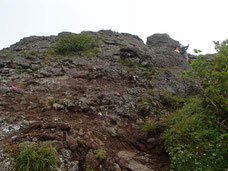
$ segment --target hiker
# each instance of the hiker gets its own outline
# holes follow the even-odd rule
[[[178,47],[174,50],[180,53],[186,57],[186,61],[189,62],[189,57],[187,51],[187,50],[189,46],[189,44],[186,46],[180,45],[180,48],[178,48]]]

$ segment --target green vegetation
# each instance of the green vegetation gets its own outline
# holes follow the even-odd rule
[[[29,55],[32,55],[33,56],[38,54],[38,52],[34,50],[30,50],[32,51],[29,51]]]
[[[176,171],[184,171],[201,170],[218,171],[228,169],[228,162],[227,158],[228,150],[228,135],[224,129],[220,129],[216,123],[216,118],[214,112],[204,107],[203,99],[197,97],[190,100],[182,109],[168,116],[165,121],[166,124],[170,129],[162,135],[165,140],[165,145],[169,154],[171,157],[171,168]]]
[[[51,48],[47,48],[47,49],[43,51],[43,55],[48,56],[56,56],[54,57],[58,56],[55,51],[55,50]]]
[[[95,157],[101,162],[106,159],[107,153],[105,149],[103,148],[99,148],[101,149],[98,149],[94,151],[95,153]]]
[[[94,169],[85,161],[83,165],[83,171],[94,171]]]
[[[134,71],[134,68],[132,67],[128,69],[127,72],[128,73],[130,73]]]
[[[160,102],[153,98],[154,94],[153,90],[151,89],[149,89],[142,94],[142,95],[137,98],[137,109],[140,114],[144,117],[146,117],[151,114],[156,115],[160,115],[162,113],[162,109],[163,107]]]
[[[98,48],[94,48],[92,49],[91,49],[87,51],[82,52],[81,55],[89,57],[97,57],[101,52]]]
[[[18,52],[22,55],[26,55],[26,50],[21,50]]]
[[[153,121],[150,119],[148,117],[144,123],[143,128],[142,126],[142,131],[146,133],[147,134],[151,134],[149,133],[156,134],[158,133],[158,124],[157,124]]]
[[[164,91],[165,95],[166,94],[170,101],[170,109],[171,109],[175,110],[180,108],[183,107],[184,103],[189,99],[187,98],[185,98],[173,95],[173,94],[167,91]]]
[[[57,169],[59,164],[59,160],[55,149],[54,148],[50,146],[46,146],[42,145],[37,147],[27,146],[23,148],[21,148],[21,150],[18,154],[15,161],[15,169],[18,171],[39,171],[43,170],[48,171],[54,170],[53,171]]]
[[[121,63],[121,64],[130,68],[134,68],[137,64],[136,63],[132,61],[128,61],[120,59],[118,59],[117,62]]]
[[[177,70],[181,68],[179,67],[176,66],[172,67],[160,68],[159,71],[160,73],[164,73],[165,71],[172,70]]]
[[[143,74],[144,77],[148,80],[152,79],[152,74],[147,71],[146,70]]]
[[[62,55],[66,55],[74,53],[77,53],[90,50],[94,47],[95,43],[96,42],[94,38],[86,34],[77,34],[77,35],[69,33],[64,33],[66,34],[63,34],[54,48],[56,53]]]
[[[22,69],[24,68],[20,65],[18,65],[17,64],[16,69]]]
[[[192,67],[191,71],[186,72],[185,76],[188,76],[189,79],[197,81],[198,84],[201,90],[204,97],[206,103],[214,109],[216,114],[220,120],[227,119],[228,107],[228,42],[226,45],[219,47],[218,51],[218,55],[217,55],[210,60],[208,59],[209,55],[200,55],[197,60],[194,60],[191,65]]]
[[[11,50],[6,50],[5,54],[8,58],[9,57],[13,55],[13,51]]]
[[[218,54],[214,57],[211,60],[208,55],[199,55],[197,59],[193,61],[191,65],[192,69],[186,72],[184,76],[193,81],[197,82],[201,90],[201,95],[187,100],[183,108],[166,117],[165,122],[168,128],[163,136],[167,150],[171,157],[171,169],[177,171],[184,171],[182,170],[190,171],[194,170],[195,171],[224,171],[228,170],[228,115],[227,117],[228,111],[228,40],[220,44],[217,42],[216,47]]]
[[[198,54],[201,53],[202,53],[202,51],[198,49],[193,49],[194,53]]]
[[[149,113],[152,109],[152,98],[148,95],[144,95],[142,96],[137,99],[137,105],[138,111],[141,115],[145,116],[149,114]]]
[[[51,106],[56,103],[57,104],[59,104],[65,106],[67,104],[63,101],[58,99],[51,99],[53,100],[49,100],[48,103],[50,106]]]
[[[143,67],[146,69],[143,74],[143,78],[144,76],[147,80],[151,80],[152,79],[155,72],[155,68],[152,66],[145,66],[147,67]]]

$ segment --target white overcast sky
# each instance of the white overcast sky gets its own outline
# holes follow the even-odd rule
[[[67,31],[78,33],[82,31],[98,31],[104,29],[110,29],[119,32],[124,32],[137,35],[145,42],[147,37],[155,33],[168,33],[173,39],[177,40],[184,45],[190,44],[189,52],[191,53],[193,49],[200,49],[205,53],[214,53],[214,49],[213,40],[223,40],[228,39],[228,0],[0,0],[0,49],[7,47],[17,42],[24,37],[34,35],[41,36],[56,35],[60,32]]]

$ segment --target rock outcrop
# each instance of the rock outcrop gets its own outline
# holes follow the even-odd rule
[[[0,52],[0,123],[3,123],[5,128],[0,127],[1,151],[3,151],[3,142],[12,144],[24,140],[34,143],[44,142],[53,145],[58,151],[61,162],[61,170],[82,170],[86,167],[97,170],[169,170],[169,158],[165,152],[159,134],[163,130],[158,130],[156,134],[147,134],[141,130],[147,117],[160,124],[160,118],[169,113],[173,104],[170,96],[177,96],[184,97],[197,91],[197,87],[179,78],[189,66],[184,57],[173,50],[180,43],[172,39],[166,34],[156,34],[148,37],[146,46],[139,37],[124,33],[119,33],[108,30],[103,30],[98,32],[83,32],[99,39],[95,47],[96,53],[86,53],[63,56],[56,55],[52,50],[63,33],[57,36],[43,37],[35,36],[23,39],[19,42]],[[4,158],[7,152],[3,152],[0,156],[0,163],[9,169],[14,160]],[[14,115],[14,121],[10,121]]]

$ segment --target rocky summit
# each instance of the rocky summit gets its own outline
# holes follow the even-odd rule
[[[119,33],[108,30],[102,30],[98,32],[82,32],[96,39],[96,43],[91,51],[62,55],[56,54],[53,50],[58,42],[64,34],[77,35],[72,33],[61,33],[56,36],[42,37],[34,36],[26,38],[0,51],[0,160],[1,170],[14,170],[14,159],[10,152],[15,145],[28,144],[39,144],[44,143],[49,144],[56,148],[60,161],[59,170],[68,171],[87,170],[116,171],[168,171],[170,162],[169,157],[165,150],[160,135],[163,129],[162,118],[173,110],[173,97],[184,97],[197,91],[197,87],[193,84],[181,79],[180,75],[190,68],[189,64],[182,55],[174,51],[179,42],[174,40],[167,34],[155,34],[147,38],[146,44],[137,36],[125,33]],[[145,127],[149,119],[156,125],[150,133]]]

